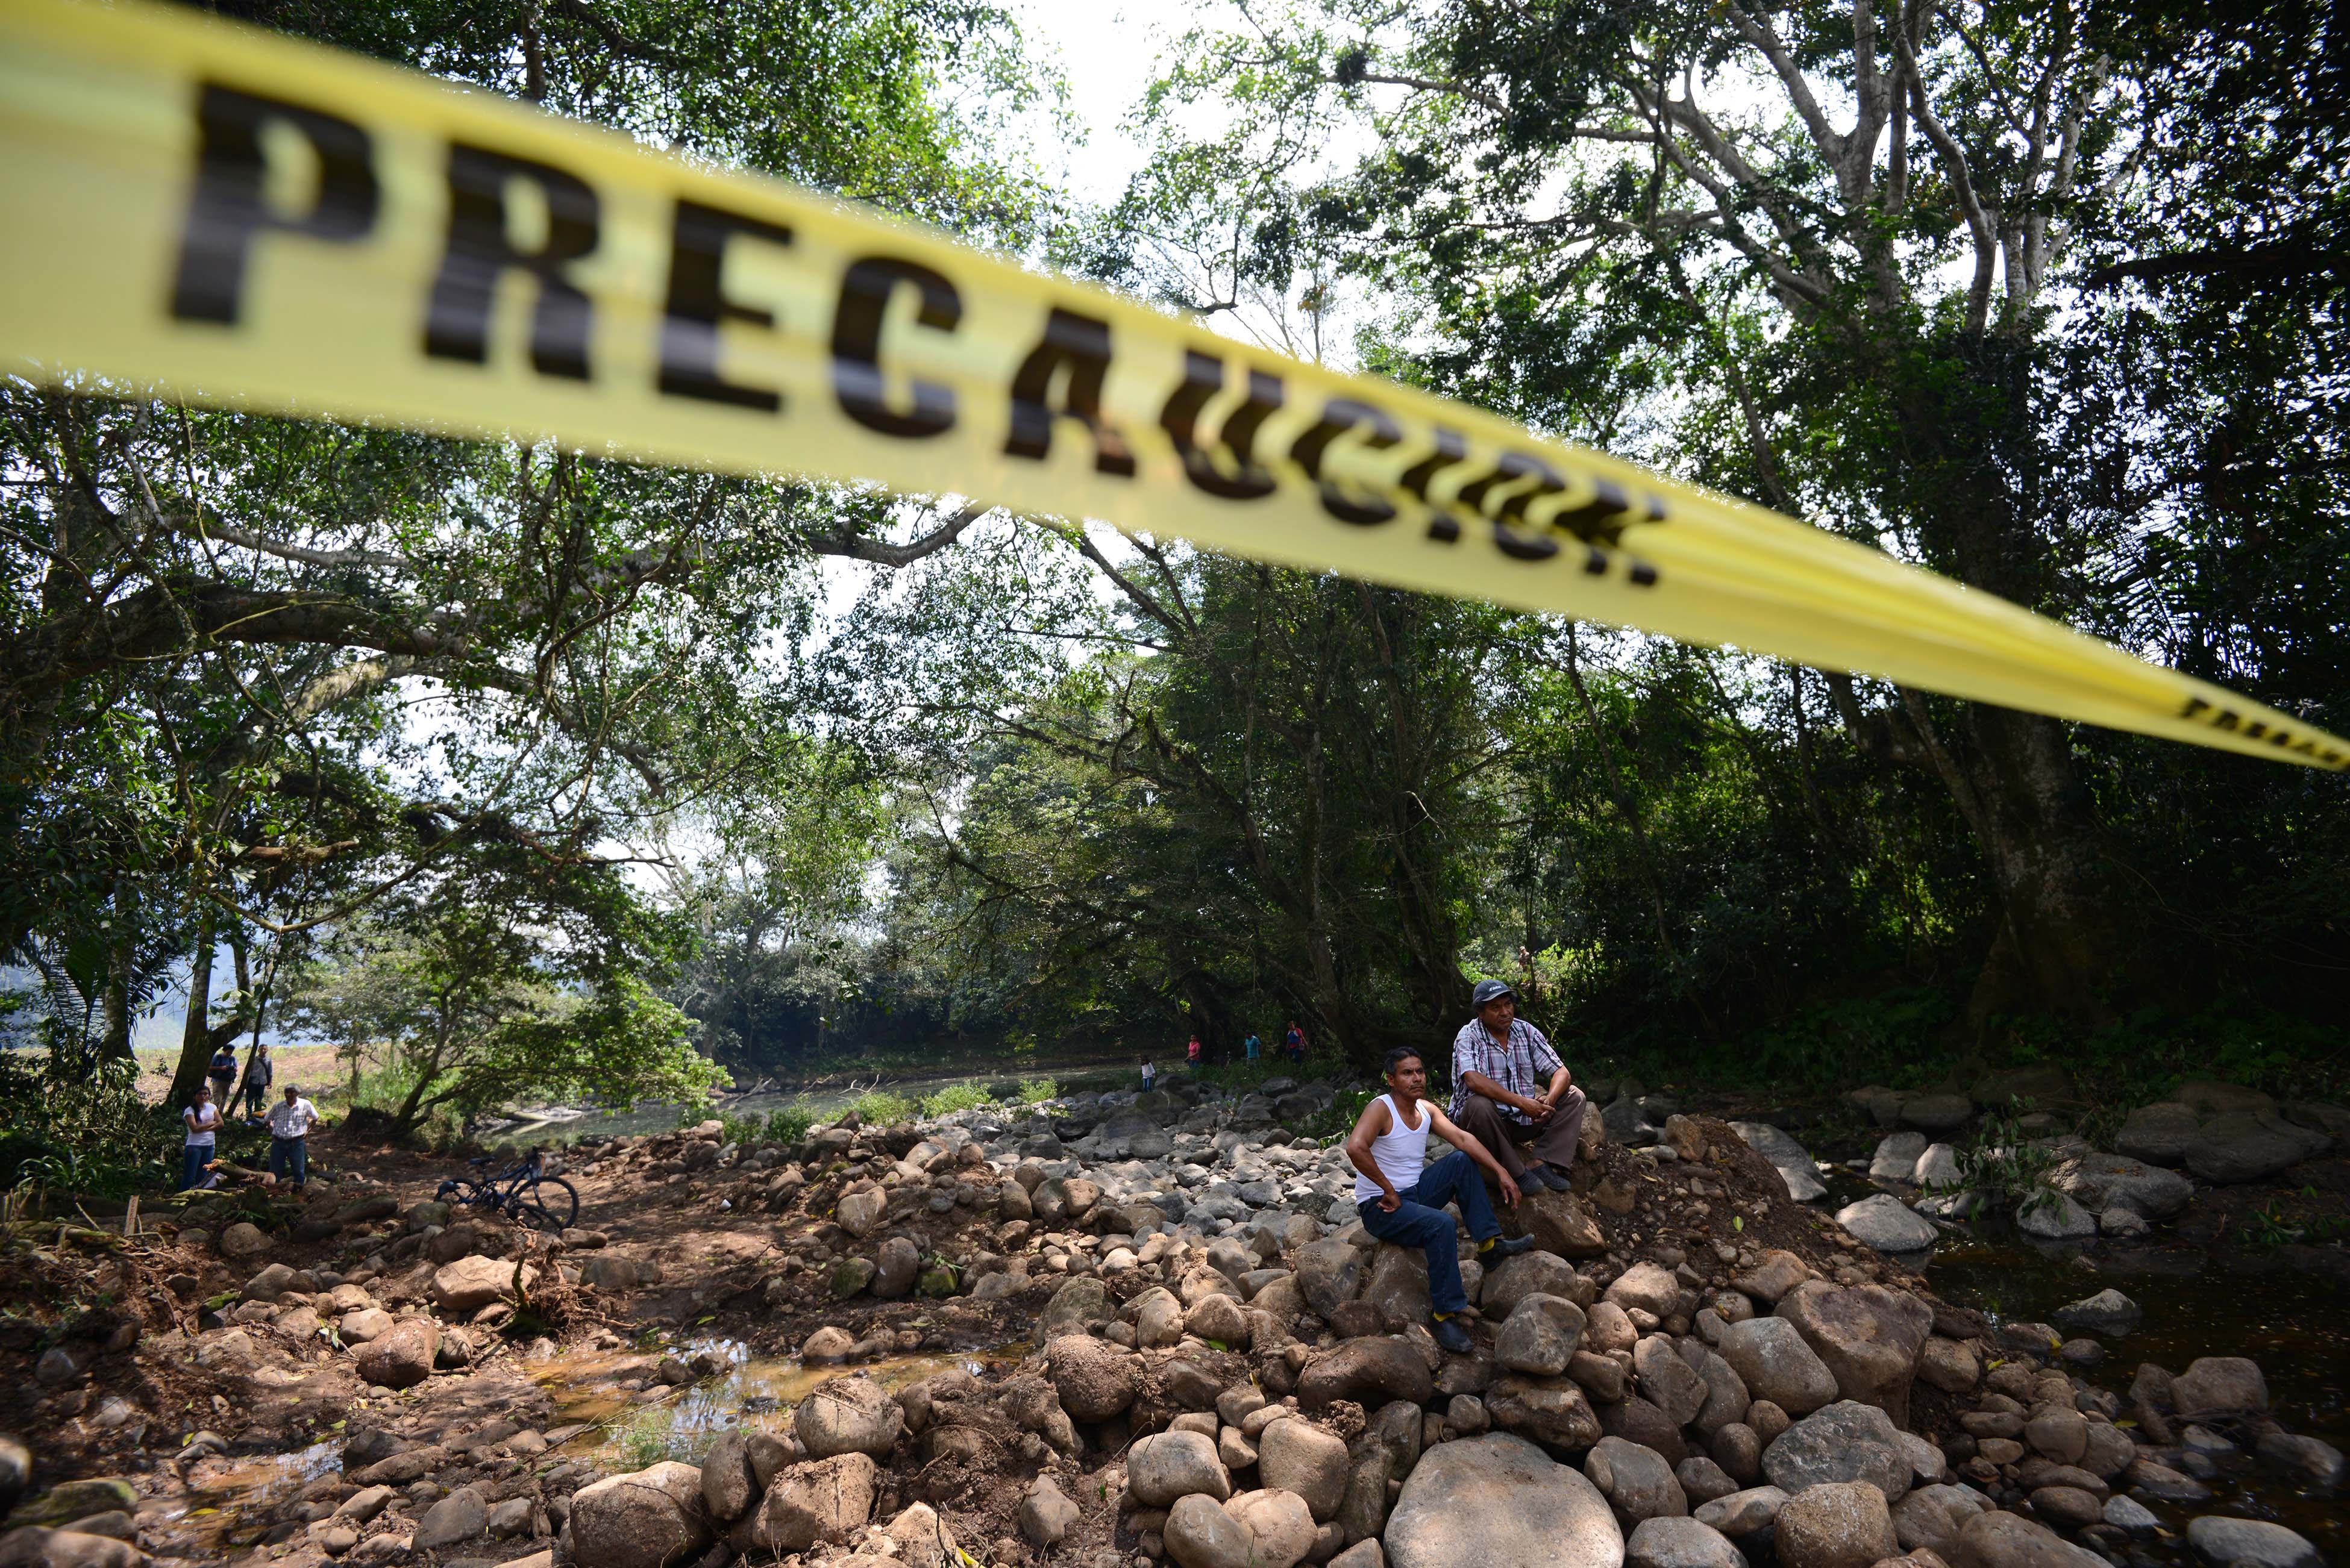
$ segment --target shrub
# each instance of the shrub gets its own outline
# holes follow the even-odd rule
[[[794,1144],[804,1140],[816,1120],[816,1112],[802,1098],[769,1113],[764,1137],[770,1141],[782,1144]]]
[[[2018,1100],[2012,1116],[1994,1110],[1986,1113],[1975,1143],[1957,1152],[1961,1188],[1977,1191],[1988,1208],[2028,1213],[2054,1203],[2059,1196],[2045,1184],[2045,1177],[2058,1161],[2047,1147],[2026,1137],[2017,1120],[2031,1109],[2029,1101]]]
[[[1060,1097],[1056,1083],[1051,1076],[1023,1081],[1020,1091],[1020,1103],[1026,1105],[1043,1104]]]
[[[992,1103],[992,1097],[983,1086],[973,1081],[966,1081],[947,1087],[923,1099],[920,1106],[921,1114],[928,1116],[937,1116],[959,1111],[971,1109]]]
[[[906,1097],[889,1091],[875,1089],[863,1094],[845,1107],[846,1111],[855,1113],[865,1125],[884,1126],[913,1119],[917,1107]]]

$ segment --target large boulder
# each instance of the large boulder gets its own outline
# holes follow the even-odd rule
[[[1762,1464],[1770,1482],[1794,1495],[1827,1482],[1868,1481],[1888,1501],[1900,1499],[1909,1488],[1914,1462],[1900,1433],[1886,1412],[1877,1407],[1846,1400],[1827,1406],[1794,1424],[1765,1449]]]
[[[1258,1473],[1263,1486],[1302,1497],[1316,1523],[1333,1518],[1345,1493],[1348,1473],[1348,1449],[1344,1438],[1302,1418],[1277,1419],[1263,1428],[1258,1439]]]
[[[1434,1392],[1433,1376],[1419,1352],[1409,1341],[1394,1337],[1355,1338],[1315,1355],[1303,1369],[1295,1393],[1302,1406],[1316,1409],[1341,1398],[1373,1407],[1397,1398],[1425,1405]]]
[[[355,1355],[356,1368],[364,1382],[391,1388],[408,1388],[421,1383],[432,1375],[440,1346],[439,1328],[432,1319],[420,1317],[399,1323],[363,1344]]]
[[[1533,1444],[1504,1433],[1440,1444],[1424,1455],[1407,1480],[1388,1521],[1382,1541],[1389,1568],[1620,1568],[1625,1555],[1624,1537],[1605,1499],[1582,1475],[1555,1462]]]
[[[753,1517],[750,1536],[754,1545],[780,1555],[804,1552],[819,1542],[841,1542],[863,1529],[871,1518],[877,1496],[879,1469],[871,1457],[854,1452],[795,1464],[777,1473]]]
[[[1379,1321],[1396,1329],[1428,1322],[1432,1307],[1425,1255],[1421,1250],[1381,1243],[1374,1253],[1367,1281],[1359,1298],[1378,1313]]]
[[[1773,1524],[1776,1560],[1784,1568],[1865,1568],[1898,1554],[1899,1548],[1884,1494],[1866,1481],[1823,1483],[1790,1498],[1779,1511]]]
[[[1510,1370],[1539,1376],[1555,1376],[1565,1372],[1580,1342],[1586,1321],[1585,1313],[1569,1300],[1535,1292],[1521,1296],[1496,1334],[1493,1348],[1494,1361]]]
[[[1667,1335],[1654,1334],[1643,1338],[1635,1348],[1634,1358],[1641,1397],[1665,1413],[1675,1427],[1684,1426],[1693,1421],[1705,1404],[1709,1390],[1705,1380]]]
[[[764,1492],[750,1457],[749,1433],[738,1427],[722,1433],[705,1454],[700,1469],[702,1498],[707,1517],[721,1528],[745,1515]]]
[[[1970,1487],[1952,1484],[1935,1484],[1917,1489],[1892,1504],[1891,1514],[1900,1547],[1906,1552],[1927,1547],[1948,1560],[1955,1558],[1965,1521],[1991,1508],[1990,1500]]]
[[[2205,1563],[2225,1568],[2231,1564],[2251,1563],[2258,1568],[2322,1568],[2325,1558],[2310,1541],[2285,1526],[2267,1521],[2207,1515],[2189,1521],[2188,1537],[2189,1545]]]
[[[1812,1269],[1796,1254],[1778,1248],[1763,1251],[1754,1267],[1733,1276],[1732,1288],[1765,1305],[1773,1305],[1804,1281],[1814,1277]]]
[[[2098,1233],[2097,1219],[2070,1198],[2059,1193],[2043,1192],[2019,1208],[2016,1218],[2017,1231],[2028,1237],[2043,1241],[2084,1241]]]
[[[1790,1321],[1772,1315],[1726,1326],[1716,1347],[1756,1399],[1771,1401],[1791,1415],[1804,1416],[1834,1401],[1837,1395],[1836,1378]]]
[[[681,1463],[663,1462],[640,1471],[610,1477],[584,1487],[572,1496],[569,1518],[573,1561],[581,1568],[664,1568],[691,1560],[709,1543],[711,1535],[703,1508],[699,1469]]]
[[[898,1401],[869,1379],[859,1376],[831,1378],[819,1386],[800,1402],[794,1415],[794,1434],[810,1459],[821,1459],[856,1452],[886,1459],[904,1431],[904,1410]]]
[[[1931,1246],[1939,1235],[1932,1222],[1917,1213],[1890,1194],[1879,1193],[1845,1207],[1835,1215],[1837,1222],[1857,1240],[1879,1251],[1896,1253],[1917,1252]]]
[[[1596,1286],[1560,1257],[1538,1249],[1502,1262],[1485,1276],[1480,1301],[1482,1313],[1488,1320],[1505,1321],[1521,1300],[1527,1295],[1540,1293],[1570,1301],[1579,1307],[1588,1307],[1596,1297]]]
[[[2179,1102],[2166,1101],[2137,1107],[2128,1115],[2116,1138],[2116,1147],[2121,1155],[2165,1166],[2182,1164],[2203,1120],[2192,1107]]]
[[[1814,1280],[1796,1288],[1779,1303],[1775,1314],[1789,1321],[1834,1376],[1840,1397],[1877,1406],[1887,1411],[1898,1427],[1908,1425],[1909,1395],[1922,1348],[1933,1331],[1933,1311],[1916,1296],[1873,1283],[1844,1289]]]
[[[1733,1122],[1729,1124],[1740,1137],[1778,1171],[1793,1200],[1805,1203],[1825,1195],[1826,1188],[1818,1177],[1816,1166],[1808,1152],[1791,1136],[1773,1126],[1752,1122]]]
[[[1139,1385],[1141,1367],[1139,1358],[1101,1340],[1080,1334],[1065,1334],[1049,1342],[1046,1353],[1047,1372],[1064,1409],[1075,1420],[1096,1423],[1121,1413],[1132,1404]]]
[[[2115,1207],[2131,1210],[2151,1221],[2167,1220],[2184,1211],[2192,1197],[2192,1183],[2178,1173],[2126,1155],[2095,1153],[2063,1161],[2047,1176],[2047,1184],[2093,1212],[2101,1213]]]
[[[1229,1473],[1220,1457],[1214,1440],[1196,1430],[1160,1432],[1136,1439],[1127,1454],[1128,1489],[1137,1502],[1148,1507],[1170,1507],[1183,1497],[1204,1493],[1220,1502],[1232,1495]]]
[[[2324,1134],[2296,1126],[2271,1111],[2237,1111],[2220,1115],[2202,1124],[2187,1147],[2184,1163],[2195,1175],[2218,1185],[2260,1181],[2329,1147],[2331,1140]]]
[[[512,1294],[517,1272],[515,1262],[477,1255],[458,1259],[441,1267],[433,1275],[430,1292],[436,1305],[445,1313],[468,1315]],[[520,1277],[525,1293],[536,1278],[537,1270],[526,1264],[521,1266]]]
[[[1644,1261],[1630,1265],[1603,1293],[1602,1299],[1629,1312],[1636,1309],[1648,1311],[1660,1320],[1672,1314],[1682,1287],[1673,1274],[1655,1263]]]

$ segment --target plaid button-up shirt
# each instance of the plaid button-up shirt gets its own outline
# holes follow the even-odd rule
[[[1545,1094],[1551,1077],[1563,1064],[1541,1031],[1523,1019],[1513,1019],[1507,1045],[1497,1044],[1481,1019],[1471,1019],[1458,1033],[1453,1043],[1451,1065],[1453,1090],[1449,1114],[1456,1119],[1464,1114],[1473,1092],[1466,1085],[1465,1074],[1479,1072],[1512,1093],[1532,1098]],[[1497,1102],[1494,1108],[1503,1116],[1531,1126],[1531,1118],[1513,1106]]]

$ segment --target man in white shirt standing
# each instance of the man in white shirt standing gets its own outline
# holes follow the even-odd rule
[[[283,1099],[270,1108],[266,1119],[273,1136],[269,1159],[269,1173],[282,1179],[289,1176],[295,1191],[303,1191],[307,1175],[307,1135],[313,1127],[323,1125],[323,1119],[313,1103],[299,1095],[296,1085],[290,1084],[285,1087]]]

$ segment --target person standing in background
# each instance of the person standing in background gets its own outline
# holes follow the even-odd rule
[[[1190,1036],[1186,1049],[1187,1065],[1195,1075],[1201,1064],[1202,1045],[1198,1034],[1194,1033]]]
[[[216,1110],[230,1104],[231,1092],[236,1081],[237,1066],[234,1049],[224,1042],[213,1055],[207,1070],[213,1092],[212,1098]]]
[[[248,1058],[245,1072],[244,1089],[246,1115],[250,1117],[264,1117],[268,1108],[268,1093],[274,1079],[274,1066],[267,1044],[257,1042]]]
[[[1305,1059],[1305,1037],[1299,1024],[1293,1019],[1287,1024],[1284,1038],[1284,1044],[1293,1065],[1302,1067]]]
[[[1251,1033],[1246,1038],[1244,1044],[1244,1054],[1247,1062],[1255,1063],[1260,1059],[1262,1048],[1261,1040],[1257,1034]]]
[[[198,1085],[193,1104],[184,1109],[182,1117],[185,1133],[182,1170],[178,1190],[183,1191],[204,1184],[204,1168],[215,1157],[217,1134],[224,1119],[213,1099],[209,1083]]]

